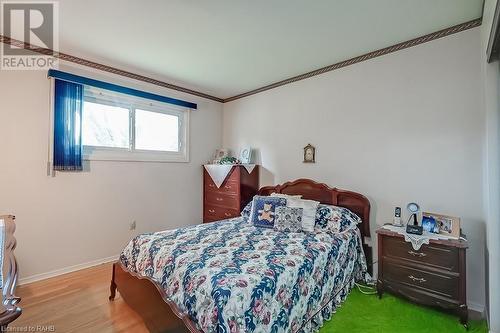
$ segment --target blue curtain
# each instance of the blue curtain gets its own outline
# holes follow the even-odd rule
[[[84,89],[83,85],[56,79],[55,81],[54,104],[54,144],[53,169],[60,171],[82,171],[82,137],[81,139],[82,125],[83,91]]]

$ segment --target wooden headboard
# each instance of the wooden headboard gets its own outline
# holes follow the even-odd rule
[[[299,179],[294,181],[285,183],[281,185],[263,187],[257,192],[261,195],[269,195],[272,193],[281,193],[291,195],[302,195],[303,199],[315,200],[325,204],[339,206],[347,208],[356,214],[362,219],[362,223],[359,227],[364,243],[364,237],[370,237],[370,204],[368,199],[361,194],[335,188],[331,188],[327,185],[322,183],[318,183],[309,179]]]

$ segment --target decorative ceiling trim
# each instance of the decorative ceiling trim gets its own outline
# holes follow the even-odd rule
[[[394,52],[421,44],[450,35],[476,27],[481,25],[483,18],[479,18],[429,34],[410,40],[403,42],[359,56],[330,65],[316,70],[293,77],[280,81],[231,97],[224,99],[224,103],[230,102],[239,99],[272,89],[302,80],[344,67],[385,55]]]
[[[267,85],[250,91],[227,98],[221,98],[179,86],[169,83],[102,64],[60,52],[45,48],[38,47],[0,34],[0,42],[22,48],[29,49],[36,53],[52,56],[58,59],[95,69],[129,78],[185,93],[196,96],[223,103],[229,102],[249,96],[308,78],[374,58],[431,41],[473,28],[481,25],[483,18],[479,18],[410,40],[377,50],[309,72]]]
[[[91,68],[118,75],[140,81],[163,87],[196,96],[223,103],[224,99],[186,88],[162,81],[116,68],[74,56],[64,53],[55,51],[47,48],[43,48],[8,37],[0,34],[0,42],[21,48],[28,49],[36,53],[55,57],[55,58]]]

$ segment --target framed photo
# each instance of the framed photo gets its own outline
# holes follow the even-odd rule
[[[217,163],[219,161],[223,158],[228,156],[229,154],[229,150],[225,148],[221,148],[216,150],[214,158],[213,163]]]
[[[304,147],[304,158],[303,162],[306,163],[315,163],[315,147],[310,144],[308,144],[308,145]]]
[[[460,236],[460,218],[456,217],[433,213],[423,212],[422,224],[424,227],[424,231],[426,228],[433,229],[428,231],[434,232],[458,239]]]
[[[242,164],[251,164],[252,162],[252,148],[248,147],[247,147],[240,149],[239,159]]]

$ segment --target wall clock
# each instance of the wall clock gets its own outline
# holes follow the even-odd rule
[[[303,162],[306,163],[315,163],[315,147],[310,144],[308,144],[308,145],[304,147],[304,158]]]

